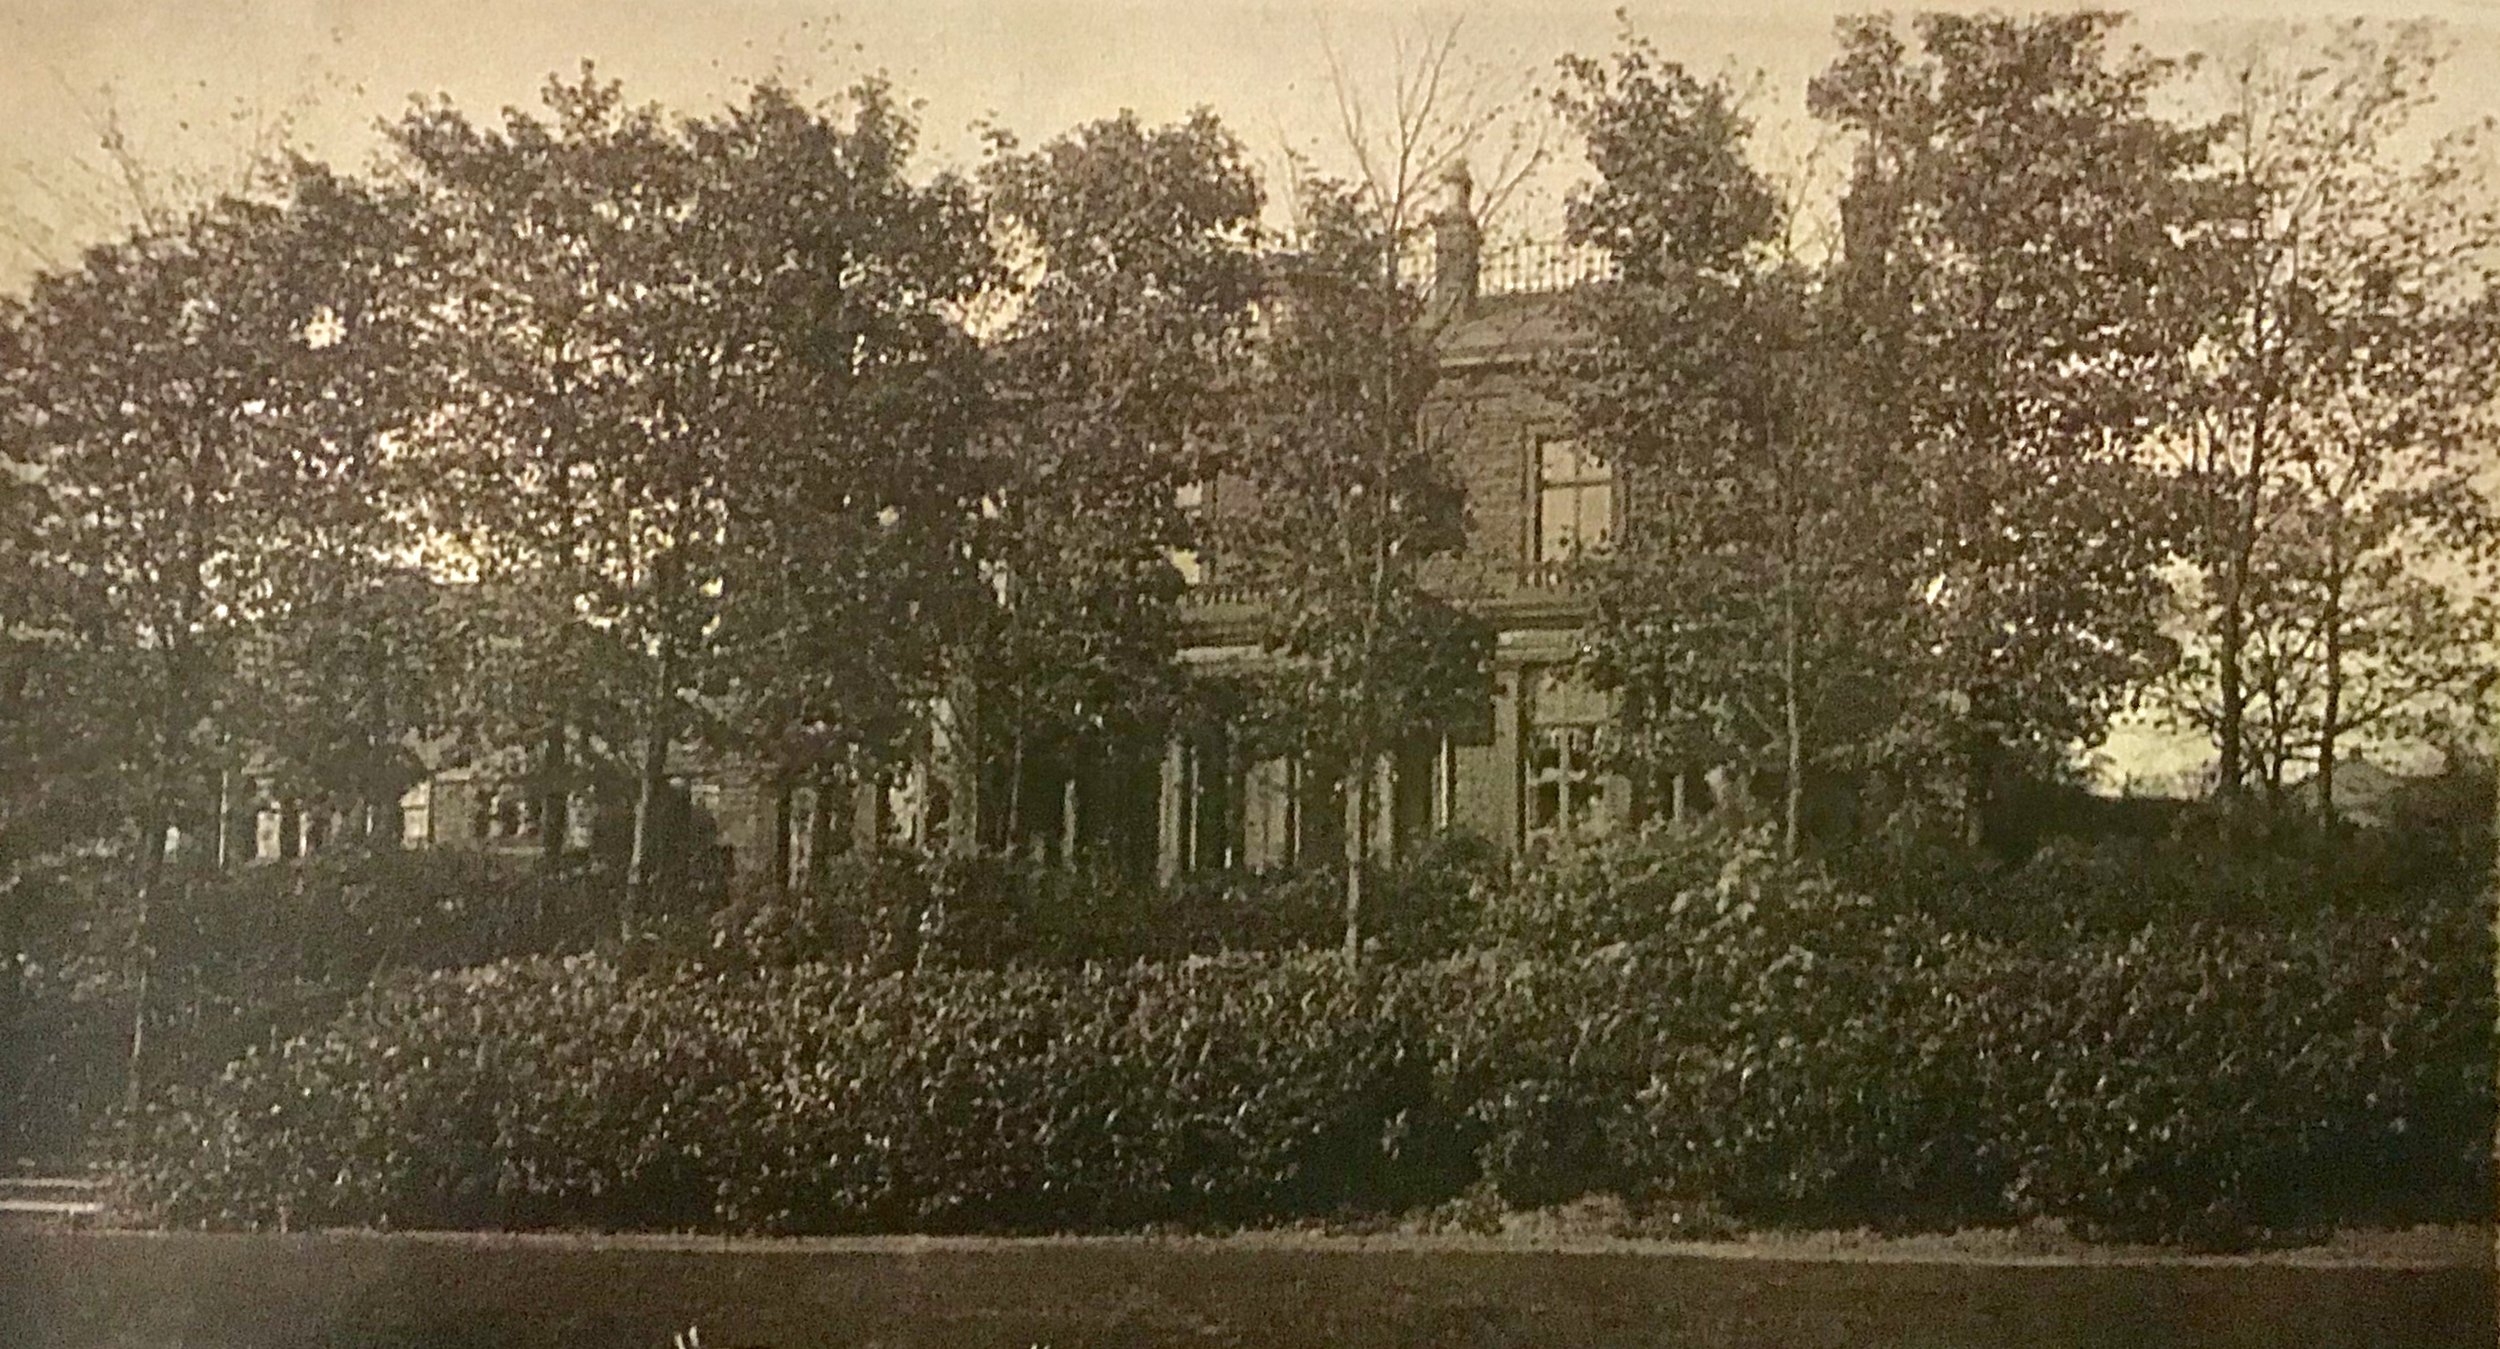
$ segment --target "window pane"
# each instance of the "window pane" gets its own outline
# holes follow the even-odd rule
[[[1550,831],[1556,827],[1560,819],[1562,798],[1560,783],[1547,782],[1536,785],[1531,791],[1528,827],[1532,833]]]
[[[1540,493],[1539,533],[1537,561],[1549,563],[1569,560],[1577,538],[1576,506],[1573,488],[1556,488]]]
[[[1580,476],[1581,458],[1578,442],[1573,440],[1548,440],[1539,446],[1539,471],[1541,483],[1568,482]]]
[[[1574,828],[1585,834],[1602,836],[1610,826],[1612,817],[1607,808],[1604,782],[1602,778],[1592,777],[1574,787]]]
[[[1578,506],[1577,546],[1588,549],[1600,548],[1610,541],[1613,529],[1612,488],[1607,482],[1581,488]]]

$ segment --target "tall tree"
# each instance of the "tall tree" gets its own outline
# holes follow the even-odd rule
[[[963,461],[970,346],[958,314],[985,274],[976,213],[960,183],[918,187],[906,178],[913,129],[882,86],[862,85],[841,117],[765,85],[719,116],[674,124],[589,74],[549,85],[547,121],[516,113],[489,129],[442,105],[418,110],[393,135],[428,200],[437,243],[436,366],[448,396],[432,427],[440,481],[466,493],[440,516],[475,528],[473,552],[490,580],[540,587],[577,616],[585,657],[561,699],[612,707],[629,740],[636,802],[625,898],[627,922],[665,880],[665,803],[671,748],[689,740],[748,746],[819,723],[846,729],[872,720],[856,702],[889,697],[885,681],[834,684],[809,672],[847,667],[815,659],[940,615],[915,611],[918,577],[961,578],[959,530],[979,492]],[[551,751],[578,713],[562,703],[542,710]]]
[[[996,482],[981,439],[991,413],[984,358],[966,316],[998,279],[974,185],[948,174],[920,183],[911,177],[916,128],[880,83],[856,88],[843,115],[762,90],[744,111],[691,128],[699,158],[752,165],[721,188],[720,289],[754,343],[741,396],[753,405],[739,431],[746,441],[726,490],[744,540],[726,556],[711,701],[724,710],[728,746],[763,757],[787,785],[813,775],[821,814],[846,770],[874,771],[952,702],[954,660],[987,617],[990,596],[979,570],[980,508]]]
[[[1365,858],[1378,808],[1377,762],[1405,738],[1460,724],[1481,694],[1491,644],[1484,626],[1427,583],[1431,563],[1462,547],[1465,511],[1450,446],[1424,408],[1439,371],[1421,296],[1399,280],[1396,247],[1361,190],[1315,179],[1299,193],[1305,209],[1291,275],[1280,283],[1258,371],[1245,388],[1233,466],[1247,488],[1245,507],[1220,516],[1222,558],[1265,594],[1267,664],[1257,679],[1257,705],[1276,738],[1314,764],[1335,763],[1343,811],[1344,948],[1352,962],[1362,945]]]
[[[1849,327],[1830,312],[1841,296],[1781,245],[1789,205],[1745,158],[1746,125],[1725,82],[1702,82],[1632,38],[1611,61],[1569,60],[1564,106],[1585,137],[1597,180],[1570,203],[1572,241],[1604,248],[1616,261],[1619,279],[1583,291],[1578,318],[1589,340],[1563,359],[1564,388],[1586,447],[1613,463],[1631,493],[1625,529],[1609,553],[1591,558],[1600,610],[1587,635],[1593,676],[1621,693],[1621,735],[1634,765],[1654,775],[1721,763],[1766,768],[1781,776],[1783,847],[1800,847],[1808,774],[1839,762],[1872,758],[1897,698],[1916,521],[1900,460],[1860,422],[1851,399],[1866,383]]]
[[[76,671],[66,689],[98,700],[86,727],[125,788],[121,823],[133,863],[135,997],[131,1089],[137,1092],[146,1018],[150,914],[160,897],[175,832],[218,838],[226,823],[211,782],[235,750],[238,647],[277,622],[326,561],[292,553],[289,531],[350,493],[359,463],[374,450],[368,390],[358,375],[371,333],[347,321],[378,269],[364,230],[368,202],[320,169],[300,168],[286,201],[221,200],[159,231],[89,250],[78,270],[40,276],[28,296],[0,310],[0,427],[6,458],[39,479],[47,493],[23,547],[58,618],[35,634],[30,657],[67,651]]]
[[[134,783],[143,892],[153,881],[169,826],[197,826],[198,783],[230,718],[236,642],[269,626],[318,565],[287,547],[294,529],[338,500],[372,445],[368,398],[355,373],[370,333],[351,326],[329,338],[373,274],[374,260],[353,247],[356,193],[321,171],[305,169],[287,206],[228,199],[171,230],[93,249],[78,272],[46,274],[7,317],[12,354],[3,379],[18,460],[38,465],[51,502],[35,535],[35,551],[66,591],[65,612],[83,656],[139,717],[127,723],[121,753]]]
[[[2423,145],[2415,121],[2428,106],[2442,50],[2432,28],[2349,23],[2234,54],[2214,71],[2232,112],[2213,173],[2228,209],[2201,292],[2213,319],[2199,348],[2200,413],[2180,443],[2178,485],[2192,531],[2194,662],[2177,686],[2187,719],[2214,734],[2218,791],[2230,800],[2258,773],[2277,786],[2287,762],[2314,762],[2322,798],[2331,793],[2342,741],[2470,691],[2489,654],[2491,603],[2462,566],[2500,541],[2500,514],[2473,478],[2488,456],[2500,376],[2493,168],[2482,128]]]
[[[70,611],[75,581],[42,548],[45,521],[57,510],[47,469],[27,437],[26,409],[0,404],[0,967],[0,1026],[15,1026],[30,967],[23,955],[39,932],[34,916],[44,892],[42,878],[51,865],[119,834],[126,803],[115,754],[122,713],[115,708],[115,691],[101,684],[81,640],[85,630]],[[14,311],[0,302],[0,361],[18,360]]]
[[[255,439],[272,461],[264,488],[274,499],[253,515],[269,560],[251,631],[235,652],[237,692],[220,732],[269,771],[282,793],[326,813],[351,813],[356,832],[395,842],[397,801],[420,774],[411,741],[438,725],[442,680],[453,663],[434,635],[434,589],[406,566],[411,533],[402,512],[405,438],[416,411],[411,380],[416,320],[401,273],[410,256],[405,195],[305,165],[286,221],[287,263],[319,284],[319,303],[308,312],[272,390],[258,400],[268,424]]]
[[[1034,753],[1084,754],[1166,728],[1184,691],[1175,659],[1179,632],[1175,603],[1201,550],[1196,517],[1213,485],[1225,398],[1240,375],[1260,280],[1256,225],[1265,197],[1238,141],[1207,111],[1175,124],[1147,128],[1132,113],[1082,126],[1026,154],[1002,138],[985,175],[991,210],[1022,266],[1013,319],[997,344],[993,370],[1003,398],[995,431],[1000,473],[986,548],[1000,592],[997,623],[980,641],[983,695],[1009,732],[1005,838],[1023,840],[1025,762]]]
[[[1922,740],[1961,768],[1966,827],[1978,837],[1997,786],[2011,771],[2054,767],[2074,743],[2090,740],[2167,658],[2156,571],[2170,547],[2169,525],[2142,445],[2175,420],[2197,313],[2185,285],[2206,234],[2212,189],[2199,175],[2213,131],[2166,121],[2151,106],[2174,68],[2139,52],[2112,52],[2116,15],[2089,12],[2031,17],[1923,15],[1912,24],[1917,52],[1889,19],[1844,21],[1841,57],[1810,86],[1810,108],[1854,137],[1857,156],[1843,206],[1842,254],[1835,277],[1876,371],[1868,408],[1929,483],[1923,612],[1933,666]]]

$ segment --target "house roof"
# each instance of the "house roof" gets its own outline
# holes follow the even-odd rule
[[[1573,341],[1574,333],[1567,293],[1550,291],[1482,296],[1470,301],[1455,315],[1445,321],[1434,341],[1446,365],[1460,367],[1524,362]]]

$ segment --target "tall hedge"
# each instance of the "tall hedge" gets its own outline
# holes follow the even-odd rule
[[[25,941],[0,970],[0,1154],[66,1165],[114,1148],[113,1124],[129,1085],[132,1022],[144,1016],[143,1055],[136,1066],[144,1087],[207,1076],[251,1044],[325,1023],[368,985],[417,971],[466,967],[510,956],[585,948],[614,929],[614,904],[596,876],[578,869],[548,874],[527,862],[449,851],[327,854],[282,865],[253,865],[222,873],[177,869],[141,919],[125,867],[88,860],[19,890]]]
[[[2094,1232],[2222,1243],[2331,1221],[2478,1216],[2487,1207],[2493,1015],[2487,928],[2466,910],[2409,924],[2343,919],[2297,931],[2166,929],[2052,947],[1991,942],[1912,920],[1878,921],[1840,896],[1738,880],[1690,895],[1658,938],[1571,955],[1514,947],[1352,974],[1329,957],[1263,955],[1049,969],[872,973],[816,964],[780,971],[626,974],[599,958],[524,961],[418,980],[366,997],[322,1031],[249,1056],[160,1109],[138,1196],[179,1223],[843,1231],[1106,1230],[1168,1222],[1241,1223],[1424,1204],[1481,1185],[1520,1206],[1606,1189],[1644,1203],[1706,1204],[1756,1223],[2065,1217]]]

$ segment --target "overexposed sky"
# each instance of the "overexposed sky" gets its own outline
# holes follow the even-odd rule
[[[155,177],[216,177],[245,154],[255,127],[290,111],[301,147],[345,166],[364,162],[377,144],[372,128],[418,94],[446,93],[474,113],[534,101],[546,77],[592,58],[633,97],[691,110],[715,104],[745,82],[768,74],[830,95],[862,75],[881,71],[921,105],[928,162],[962,167],[978,155],[977,121],[994,120],[1031,141],[1125,107],[1159,121],[1211,104],[1265,161],[1290,146],[1333,159],[1335,115],[1327,52],[1333,45],[1357,83],[1377,88],[1392,66],[1392,40],[1463,17],[1468,55],[1493,71],[1548,73],[1559,55],[1608,51],[1618,31],[1615,0],[1479,0],[1465,4],[1338,0],[946,0],[856,5],[804,0],[0,0],[0,287],[13,287],[46,258],[64,259],[128,208],[97,143],[106,109],[119,115],[135,160]],[[1760,73],[1773,160],[1796,142],[1804,82],[1831,57],[1833,20],[1874,6],[1842,0],[1764,0],[1742,5],[1632,1],[1630,25],[1694,69]],[[2230,4],[2215,0],[2160,0],[2137,7],[2136,38],[2157,50],[2243,41],[2265,24],[2353,13],[2444,20],[2456,43],[2441,120],[2500,111],[2500,0],[2347,0],[2343,3]],[[1551,189],[1518,212],[1528,230],[1553,209]]]
[[[218,186],[250,152],[257,129],[288,115],[296,147],[345,167],[363,164],[379,147],[374,128],[418,95],[446,94],[475,115],[535,100],[546,78],[592,59],[633,98],[695,112],[766,76],[827,95],[878,72],[919,105],[928,166],[969,167],[981,151],[976,125],[994,121],[1030,142],[1127,107],[1157,122],[1208,104],[1272,167],[1290,146],[1342,171],[1328,53],[1334,49],[1353,82],[1377,97],[1394,66],[1394,45],[1464,18],[1464,52],[1481,68],[1522,82],[1548,77],[1558,56],[1613,49],[1619,0],[1298,0],[949,0],[846,4],[806,0],[0,0],[0,292],[21,287],[39,266],[72,260],[81,245],[128,227],[134,196],[98,143],[112,114],[149,189],[180,197],[179,179]],[[1757,0],[1744,4],[1621,0],[1630,26],[1694,70],[1761,76],[1762,157],[1775,168],[1795,162],[1811,137],[1802,109],[1804,83],[1834,55],[1833,21],[1878,6],[1858,0]],[[2441,128],[2500,113],[2500,0],[2300,0],[2288,4],[2155,0],[2135,6],[2132,39],[2163,53],[2249,43],[2282,26],[2352,15],[2439,20],[2454,46],[2429,123]],[[2161,776],[2201,759],[2201,746],[2130,718],[2108,748],[2126,772]],[[1550,233],[1567,164],[1513,214],[1513,231]],[[1934,8],[2004,8],[1951,0]]]

